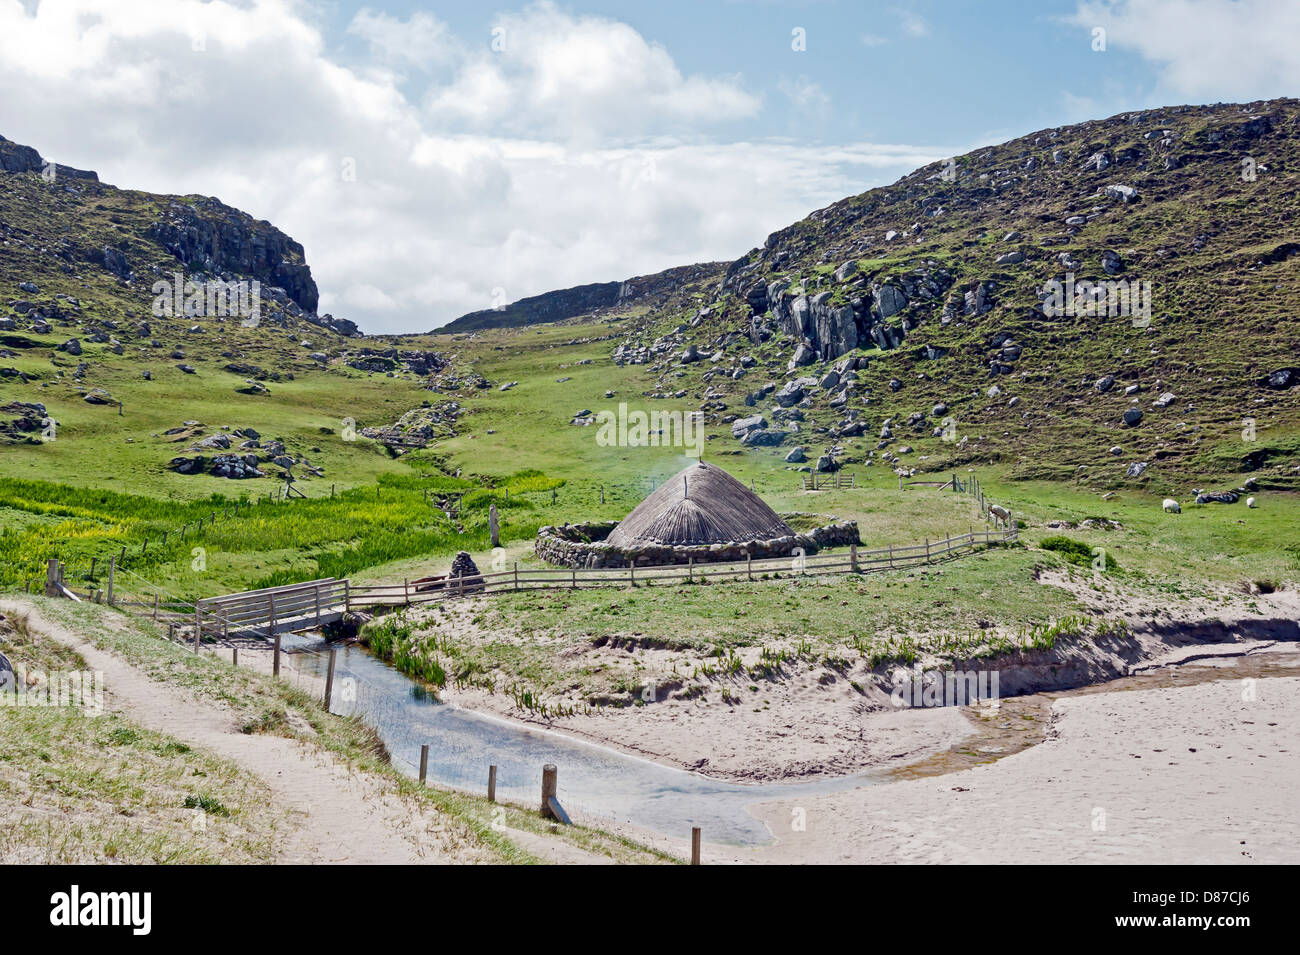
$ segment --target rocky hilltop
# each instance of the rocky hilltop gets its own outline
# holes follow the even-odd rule
[[[36,149],[0,137],[0,237],[5,243],[0,278],[52,289],[66,283],[81,288],[87,266],[107,278],[114,297],[139,304],[142,315],[148,313],[154,281],[171,279],[178,270],[190,281],[260,282],[271,322],[284,327],[301,321],[347,337],[361,334],[353,322],[317,313],[319,294],[302,246],[268,221],[258,220],[209,196],[161,196],[118,188],[100,181],[97,174],[46,161]]]
[[[523,298],[507,305],[466,314],[435,330],[433,334],[449,334],[491,328],[514,327],[560,321],[579,316],[587,316],[605,309],[641,302],[663,303],[686,284],[718,270],[724,262],[672,268],[663,272],[616,281],[583,285]]]
[[[1294,483],[1300,424],[1300,290],[1294,278],[1300,231],[1300,101],[1285,99],[1254,103],[1160,108],[1036,132],[919,169],[893,184],[838,201],[769,236],[762,245],[720,269],[714,283],[668,292],[668,305],[644,315],[627,313],[629,333],[611,346],[614,363],[648,365],[656,377],[649,398],[695,395],[709,420],[732,425],[736,441],[746,446],[784,446],[792,463],[886,463],[903,474],[1001,458],[1015,460],[1017,476],[1141,483],[1167,470],[1253,470],[1267,464]]]

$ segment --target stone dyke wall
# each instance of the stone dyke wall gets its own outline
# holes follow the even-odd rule
[[[634,559],[638,566],[688,564],[692,558],[697,562],[726,562],[743,561],[748,556],[759,559],[791,556],[799,547],[809,556],[824,548],[861,543],[856,521],[843,521],[817,528],[812,531],[765,540],[718,543],[706,545],[653,545],[624,549],[609,545],[605,541],[618,522],[605,522],[542,527],[538,532],[535,544],[536,555],[549,563],[578,569],[619,568],[628,567]]]

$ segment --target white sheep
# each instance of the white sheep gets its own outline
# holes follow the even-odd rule
[[[1170,513],[1181,513],[1181,507],[1178,501],[1171,499],[1165,499],[1163,502],[1163,511]]]
[[[1256,505],[1256,499],[1252,496],[1247,498],[1246,503],[1247,508],[1254,508]]]

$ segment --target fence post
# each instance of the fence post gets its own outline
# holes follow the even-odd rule
[[[108,578],[106,600],[109,605],[114,605],[115,583],[115,575],[116,557],[110,557]]]
[[[576,590],[576,568],[571,568],[571,589]]]
[[[426,784],[428,763],[428,754],[429,748],[428,744],[422,744],[421,749],[419,773],[419,781],[422,785]]]
[[[58,562],[57,558],[50,558],[47,563],[47,574],[45,588],[45,596],[50,597],[57,596],[59,592],[57,584],[58,582]]]
[[[850,544],[850,559],[852,572],[856,574],[859,573],[859,569],[857,557],[857,544]]]
[[[274,636],[273,653],[273,677],[278,679],[280,674],[281,652],[281,636],[277,632]]]
[[[746,552],[746,567],[747,579],[751,581],[753,580],[752,569],[752,554]]]
[[[630,584],[635,587],[635,569],[636,557],[630,559],[629,566]]]
[[[930,563],[930,543],[928,538],[926,538],[925,543],[925,559],[926,563]]]
[[[496,791],[497,769],[497,765],[490,765],[488,779],[488,798],[489,802],[496,802]]]
[[[555,818],[549,806],[549,800],[557,797],[558,786],[557,779],[558,771],[555,764],[545,764],[543,768],[541,795],[541,815],[545,818]]]
[[[519,571],[518,562],[515,560],[513,568],[513,582],[515,591],[519,591]]]
[[[152,618],[155,622],[158,618],[159,602],[159,596],[156,592],[153,599]]]
[[[92,582],[95,580],[95,570],[96,568],[97,558],[92,556],[91,560],[90,573],[89,575]]]
[[[329,657],[324,699],[324,708],[327,713],[330,709],[336,663],[337,649],[331,649]]]
[[[315,587],[315,614],[316,618],[315,625],[319,628],[322,610],[321,599],[321,585],[318,583]]]
[[[693,583],[693,565],[694,561],[693,556],[688,556],[688,582]]]
[[[691,865],[696,866],[701,864],[701,827],[692,827],[691,850]]]
[[[200,651],[201,631],[201,609],[198,601],[195,602],[195,623],[194,646],[194,651],[197,655]]]
[[[888,563],[889,568],[893,569],[893,547],[892,542],[889,544]]]
[[[410,604],[410,589],[409,578],[404,578],[404,601],[406,604]]]

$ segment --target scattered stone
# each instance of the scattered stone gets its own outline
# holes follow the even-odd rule
[[[1227,491],[1221,491],[1219,492],[1204,492],[1198,493],[1195,500],[1197,504],[1217,503],[1230,504],[1236,503],[1239,498],[1235,492]]]

